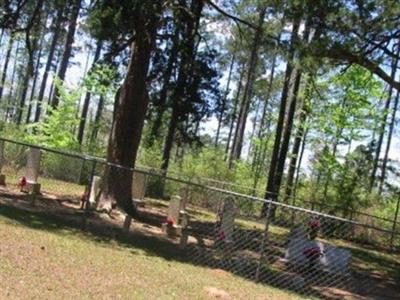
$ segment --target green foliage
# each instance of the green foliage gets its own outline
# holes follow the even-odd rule
[[[75,90],[68,89],[58,81],[56,79],[56,84],[59,90],[60,96],[60,105],[55,109],[49,106],[46,107],[47,111],[46,116],[42,122],[36,123],[28,126],[27,130],[35,134],[26,135],[24,139],[28,142],[54,148],[74,150],[78,148],[76,138],[74,132],[74,128],[79,124],[79,120],[76,114],[76,104],[79,100],[82,94],[82,90],[79,88]]]

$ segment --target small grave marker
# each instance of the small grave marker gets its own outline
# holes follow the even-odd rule
[[[221,241],[229,242],[233,241],[234,226],[235,216],[235,208],[233,200],[230,196],[229,198],[225,199],[220,216],[220,226],[217,238]]]
[[[27,162],[26,169],[26,184],[21,187],[21,191],[26,192],[34,193],[36,194],[40,193],[40,189],[41,185],[37,181],[39,176],[40,168],[40,164],[41,154],[40,149],[34,148],[30,148],[28,152]]]
[[[146,188],[146,184],[147,178],[146,174],[141,173],[137,172],[133,172],[132,191],[132,198],[136,206],[144,206],[144,202],[143,201],[145,196]]]
[[[182,209],[182,198],[179,196],[173,196],[170,201],[166,221],[162,224],[162,228],[163,232],[167,233],[168,236],[181,236],[183,229],[187,228],[189,222],[187,213]]]

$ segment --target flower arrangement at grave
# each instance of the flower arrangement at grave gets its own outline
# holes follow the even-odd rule
[[[317,219],[311,219],[308,224],[308,236],[311,240],[315,240],[321,227],[321,222]]]
[[[21,189],[27,185],[27,180],[25,176],[22,176],[19,180],[17,184],[17,186]]]
[[[173,219],[169,217],[167,217],[163,223],[161,223],[169,227],[172,227],[175,223]]]

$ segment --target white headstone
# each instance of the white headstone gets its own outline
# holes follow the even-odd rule
[[[133,173],[132,192],[132,198],[136,200],[143,200],[145,196],[146,186],[146,175],[142,173],[136,172]]]
[[[235,214],[235,207],[233,201],[233,199],[229,198],[224,201],[224,202],[221,215],[220,228],[218,235],[219,239],[222,240],[227,241],[231,241],[233,237],[234,228]]]
[[[91,207],[95,206],[95,205],[97,201],[100,190],[101,184],[101,177],[97,176],[94,176],[92,182],[91,188],[90,189],[89,206]]]
[[[294,265],[301,266],[305,266],[309,261],[309,257],[305,254],[312,249],[318,249],[321,254],[316,258],[321,267],[325,270],[332,273],[344,273],[348,272],[350,263],[351,255],[349,250],[341,249],[334,246],[322,243],[317,241],[306,239],[302,237],[293,237],[289,242],[285,257],[288,262]]]
[[[39,177],[40,166],[40,162],[41,154],[40,149],[34,148],[30,148],[28,152],[27,165],[26,178],[28,183],[37,183],[38,175]]]
[[[351,258],[351,254],[349,250],[343,249],[338,248],[331,245],[325,245],[325,249],[324,256],[321,257],[321,264],[325,267],[326,271],[333,273],[346,273],[349,271],[349,267]]]
[[[3,140],[0,140],[0,174],[2,173],[2,169],[4,165],[5,160],[4,159],[4,145],[5,145]]]
[[[169,201],[168,215],[168,219],[172,221],[173,223],[177,225],[179,224],[179,220],[181,208],[181,202],[182,200],[180,196],[172,196],[170,202]]]

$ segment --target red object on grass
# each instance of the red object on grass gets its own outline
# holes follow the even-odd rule
[[[20,178],[17,185],[22,188],[22,187],[26,186],[27,182],[26,177],[24,176]]]

